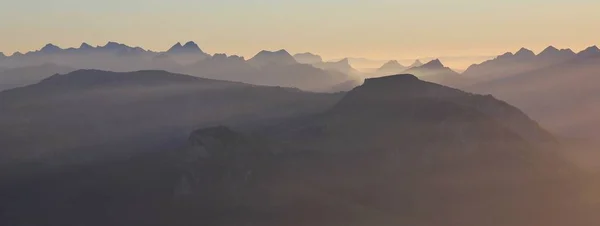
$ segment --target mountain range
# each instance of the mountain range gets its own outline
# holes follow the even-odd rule
[[[413,75],[403,74],[368,79],[361,85],[345,93],[327,94],[305,92],[297,89],[260,86],[202,78],[163,71],[111,72],[95,70],[78,70],[70,73],[53,75],[36,84],[0,92],[0,142],[3,167],[0,176],[0,223],[8,225],[39,224],[72,225],[186,225],[190,224],[227,225],[495,225],[489,219],[504,225],[525,226],[597,225],[597,194],[593,181],[562,157],[559,140],[518,109],[489,95],[478,95],[422,80]],[[420,70],[444,70],[442,63],[435,60],[421,66]],[[268,58],[262,67],[279,67],[280,63]],[[241,60],[236,57],[214,55],[212,60]]]
[[[507,73],[499,78],[473,84],[464,88],[467,90],[479,93],[489,93],[517,106],[541,122],[554,132],[569,137],[584,137],[593,139],[599,131],[600,123],[594,115],[600,112],[596,105],[598,100],[597,85],[599,81],[596,76],[600,73],[600,50],[596,47],[591,47],[574,55],[570,50],[557,50],[550,47],[536,56],[529,55],[527,60],[522,60],[518,63],[512,59],[516,56],[507,55],[507,59],[500,57],[494,61],[486,64],[486,67],[504,67],[513,74]]]

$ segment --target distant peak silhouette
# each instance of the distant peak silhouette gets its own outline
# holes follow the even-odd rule
[[[381,66],[381,67],[377,70],[381,72],[396,71],[401,71],[406,69],[406,67],[401,64],[396,60],[390,60]]]
[[[2,52],[0,52],[0,58],[3,58],[7,56]]]
[[[294,64],[298,63],[293,56],[289,54],[289,52],[284,49],[280,49],[282,50],[275,51],[271,51],[263,50],[261,51],[249,60],[252,64],[256,66],[277,65],[285,65]]]
[[[349,66],[350,62],[349,64],[349,59],[347,58],[345,58],[341,60],[336,63],[343,64],[348,64]]]
[[[543,50],[540,54],[547,53],[545,54],[552,53],[556,53],[560,51],[555,47],[553,46],[549,46]]]
[[[307,52],[303,53],[300,53],[296,54],[293,56],[299,63],[310,64],[322,63],[323,61],[322,57],[316,54],[310,53],[311,52]]]
[[[178,54],[185,53],[189,54],[194,53],[204,54],[204,53],[195,42],[191,41],[189,41],[183,45],[179,42],[178,42],[174,45],[168,50],[167,49],[167,53]]]
[[[535,56],[535,53],[532,51],[523,47],[524,48],[522,48],[513,55],[517,56],[521,56],[524,57]]]
[[[109,41],[106,45],[101,48],[107,49],[114,50],[120,49],[124,47],[129,47],[126,45],[115,42]]]
[[[591,46],[580,52],[576,55],[583,57],[600,57],[600,49],[595,45],[593,46]]]
[[[420,60],[416,59],[418,60],[414,60],[416,61],[408,67],[414,68],[415,67],[419,67],[423,65],[423,64]]]
[[[291,56],[288,51],[284,49],[281,49],[277,51],[272,51],[264,50],[260,51],[255,57],[260,56]]]
[[[182,47],[182,44],[179,42],[178,42],[170,48],[169,51],[177,49]]]
[[[92,49],[95,48],[90,45],[84,42],[80,45],[79,49],[83,50],[88,49]]]
[[[39,51],[46,53],[54,53],[59,51],[62,50],[61,48],[57,46],[50,43],[48,44],[47,44]]]
[[[200,50],[199,46],[194,42],[192,41],[188,41],[190,42],[185,43],[183,47],[187,49],[196,49]]]
[[[421,68],[434,69],[441,69],[445,68],[445,67],[439,59],[435,59],[421,66]]]
[[[391,60],[387,62],[382,66],[382,68],[389,67],[405,67],[396,60]]]
[[[571,56],[576,54],[570,49],[558,49],[553,46],[549,46],[543,50],[538,56],[545,57],[566,56],[565,55]]]
[[[511,52],[507,52],[503,54],[498,56],[497,58],[500,59],[505,58],[509,58],[514,56],[515,55]]]

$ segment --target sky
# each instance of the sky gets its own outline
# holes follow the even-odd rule
[[[104,45],[109,40],[154,50],[165,50],[177,42],[195,41],[205,52],[234,54],[250,57],[263,49],[271,50],[286,49],[291,53],[306,52],[318,53],[327,59],[350,57],[364,57],[374,59],[402,59],[451,56],[492,56],[526,47],[538,52],[549,45],[577,50],[600,43],[600,0],[504,0],[490,1],[476,0],[237,0],[40,0],[0,0],[0,51],[10,54],[16,51],[26,52],[40,48],[48,42],[65,48],[78,46],[84,41],[93,45]]]

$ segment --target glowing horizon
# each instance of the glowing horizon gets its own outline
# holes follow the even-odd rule
[[[96,46],[112,41],[156,51],[166,50],[177,42],[195,41],[207,53],[224,53],[250,57],[263,49],[270,50],[285,49],[292,53],[310,52],[321,55],[325,59],[336,59],[348,57],[361,57],[380,60],[428,58],[450,56],[495,56],[508,51],[513,52],[523,47],[539,52],[550,45],[560,48],[570,48],[577,52],[587,47],[600,44],[600,31],[596,27],[600,22],[595,9],[600,8],[600,2],[588,0],[575,0],[568,2],[532,0],[526,1],[509,0],[500,2],[486,2],[459,0],[450,2],[442,0],[407,1],[376,0],[368,2],[353,0],[331,0],[326,2],[313,0],[298,1],[250,0],[195,1],[185,0],[164,1],[154,0],[103,1],[83,0],[59,0],[53,1],[26,0],[10,3],[0,9],[0,29],[6,35],[0,36],[0,51],[10,56],[14,51],[25,52],[39,49],[49,42],[62,48],[77,47],[83,42]]]

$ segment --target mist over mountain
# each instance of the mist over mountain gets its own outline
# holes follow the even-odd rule
[[[494,225],[595,226],[600,224],[597,175],[586,172],[572,158],[573,144],[585,139],[597,140],[600,129],[599,89],[600,49],[594,45],[580,52],[549,46],[538,54],[526,48],[471,66],[462,75],[446,65],[446,58],[421,58],[408,67],[409,60],[370,60],[366,58],[350,58],[328,61],[313,53],[290,54],[287,50],[262,50],[251,58],[221,53],[207,54],[195,42],[177,43],[165,51],[153,51],[114,42],[95,47],[83,42],[78,48],[63,48],[49,43],[38,50],[6,56],[0,54],[0,225],[349,225],[490,226]],[[356,70],[360,63],[375,64],[372,71]],[[596,146],[586,144],[585,148],[596,151]]]
[[[50,43],[40,50],[27,53],[21,56],[8,57],[6,60],[0,61],[0,65],[8,68],[23,67],[36,67],[43,64],[54,64],[77,69],[93,69],[123,72],[142,70],[164,70],[177,73],[183,73],[205,78],[243,82],[258,85],[280,86],[297,88],[314,91],[327,91],[334,85],[350,80],[345,72],[356,72],[347,64],[327,64],[330,70],[323,70],[311,65],[301,65],[285,50],[273,51],[262,51],[247,61],[242,57],[219,54],[212,56],[202,51],[196,43],[190,41],[183,45],[179,42],[165,52],[155,52],[114,42],[109,42],[103,46],[93,47],[83,42],[80,48],[63,49]],[[58,72],[67,72],[47,69],[47,71],[28,74],[22,77],[38,78],[43,74],[47,77]],[[0,81],[0,83],[7,83],[6,87],[15,87],[13,80]],[[42,79],[25,81],[18,84],[27,85],[37,82]]]
[[[323,62],[323,60],[321,56],[307,52],[305,53],[299,53],[294,55],[295,60],[299,63],[308,64],[315,64]]]
[[[401,65],[398,61],[394,60],[391,60],[384,64],[379,68],[377,69],[376,74],[381,75],[386,75],[397,74],[402,72],[406,70],[408,67]]]
[[[261,51],[249,60],[247,61],[252,65],[257,67],[274,66],[289,65],[298,63],[290,53],[283,49],[276,51],[269,51],[265,50]]]
[[[578,137],[597,138],[599,122],[594,115],[599,112],[595,106],[598,99],[597,87],[598,81],[597,76],[600,71],[600,54],[593,46],[573,56],[569,50],[559,51],[548,49],[541,53],[536,57],[548,59],[550,55],[555,57],[562,56],[565,60],[561,60],[554,64],[520,73],[466,87],[467,90],[479,93],[490,93],[522,109],[533,117],[537,119],[549,128],[562,135],[572,137]]]
[[[333,71],[343,73],[347,75],[356,75],[360,74],[357,70],[352,67],[348,58],[346,58],[339,61],[323,62],[315,64],[314,65],[315,67],[330,71]]]
[[[420,66],[410,68],[404,71],[403,73],[413,74],[424,80],[441,84],[453,87],[460,87],[464,81],[464,78],[460,74],[445,66],[438,58]],[[418,65],[418,61],[413,65]]]
[[[414,60],[416,61],[414,62],[409,66],[407,67],[409,68],[413,68],[422,66],[423,64],[420,60],[416,59],[418,60]]]
[[[466,70],[463,74],[465,76],[476,80],[480,82],[489,81],[533,70],[564,62],[572,59],[577,56],[571,49],[562,49],[560,50],[552,46],[549,46],[537,55],[530,50],[522,48],[514,54],[509,52],[499,56],[494,59],[478,64],[473,65]]]
[[[29,85],[34,84],[42,80],[55,74],[63,73],[67,73],[75,70],[76,69],[49,63],[41,65],[28,67],[6,69],[0,70],[0,91]]]
[[[148,151],[130,158],[32,174],[9,186],[2,186],[2,208],[10,211],[12,218],[1,218],[2,222],[17,224],[23,222],[54,222],[80,224],[144,225],[150,223],[161,225],[187,225],[191,222],[214,225],[254,224],[267,225],[343,225],[389,224],[446,225],[480,225],[502,212],[502,222],[512,225],[583,225],[598,222],[588,199],[580,200],[576,194],[589,194],[581,185],[579,173],[557,154],[559,147],[555,138],[519,110],[490,96],[473,95],[462,91],[423,81],[412,75],[398,75],[371,79],[344,95],[312,94],[290,89],[250,86],[245,84],[203,79],[158,71],[123,73],[83,70],[68,74],[53,76],[36,85],[0,93],[2,107],[9,110],[1,128],[25,127],[22,145],[39,144],[49,147],[45,139],[55,144],[84,141],[88,146],[111,135],[124,140],[124,134],[140,134],[135,130],[159,131],[180,126],[195,124],[200,128],[181,139],[176,139],[162,150]],[[160,136],[145,134],[137,141],[154,148]],[[19,117],[35,119],[35,123],[6,126],[6,122],[20,123]],[[244,126],[211,126],[234,122],[246,122]],[[125,150],[121,145],[110,145],[110,149]],[[43,108],[49,104],[62,108]],[[60,125],[61,131],[52,130]]]
[[[161,71],[144,71],[125,73],[120,73],[91,70],[79,70],[71,73],[54,75],[35,85],[0,92],[0,105],[3,110],[0,120],[1,146],[5,147],[2,155],[3,163],[7,163],[14,159],[38,159],[72,152],[75,156],[79,153],[84,156],[105,155],[117,153],[124,154],[159,149],[170,139],[186,133],[199,126],[221,123],[250,122],[254,120],[270,120],[303,113],[317,111],[336,99],[335,95],[305,93],[295,89],[255,86],[239,83],[204,79]]]

